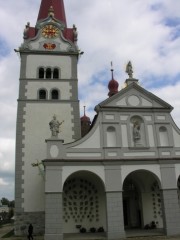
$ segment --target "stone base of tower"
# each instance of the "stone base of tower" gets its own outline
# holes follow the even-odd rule
[[[19,213],[16,213],[15,216],[15,221],[14,228],[16,237],[17,236],[22,236],[26,235],[27,236],[28,231],[28,227],[30,223],[33,225],[33,231],[35,235],[44,235],[45,229],[45,213],[43,212],[23,212]]]

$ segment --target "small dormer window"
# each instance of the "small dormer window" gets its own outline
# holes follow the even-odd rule
[[[59,69],[57,68],[56,67],[53,71],[53,79],[58,79],[59,77]]]
[[[55,100],[58,99],[59,99],[59,94],[58,90],[54,89],[53,91],[52,89],[51,95],[51,99]]]

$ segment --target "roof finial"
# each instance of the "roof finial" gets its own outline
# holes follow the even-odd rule
[[[52,5],[51,5],[48,11],[48,15],[52,17],[54,17],[54,9]]]
[[[86,106],[82,106],[84,107],[84,116],[86,116],[85,113]]]
[[[130,60],[126,66],[126,73],[128,74],[130,79],[134,78],[133,77],[133,68],[131,62]]]
[[[111,69],[112,75],[112,79],[114,79],[114,75],[113,62],[111,60]]]

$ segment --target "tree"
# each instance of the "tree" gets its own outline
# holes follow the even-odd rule
[[[15,201],[13,200],[11,201],[9,201],[9,206],[10,208],[14,208],[15,206]]]
[[[8,199],[3,197],[1,200],[3,206],[4,205],[8,205],[9,207],[9,200]]]

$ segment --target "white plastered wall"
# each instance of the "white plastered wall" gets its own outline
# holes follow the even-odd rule
[[[60,46],[61,51],[68,51],[68,49],[70,46],[70,44],[69,43],[64,41],[60,38],[56,38],[55,41],[51,42],[51,40],[48,40],[48,44],[50,41],[50,43]],[[39,50],[40,44],[42,44],[46,41],[45,40],[43,37],[39,37],[41,38],[34,40],[36,41],[31,41],[30,44],[29,43],[31,49],[35,50]]]
[[[62,181],[63,185],[64,183],[69,176],[74,173],[80,171],[87,171],[95,174],[101,179],[105,186],[105,177],[104,166],[65,166],[67,167],[63,167],[62,177]]]
[[[173,132],[173,135],[175,147],[180,147],[180,134],[177,130],[176,132],[176,129],[172,128]]]
[[[44,211],[44,183],[42,178],[39,174],[38,167],[32,167],[31,163],[37,163],[37,160],[41,160],[46,158],[46,146],[45,139],[51,138],[51,132],[49,128],[49,123],[52,119],[52,118],[55,113],[59,121],[66,120],[61,127],[61,133],[59,134],[59,138],[63,139],[67,142],[72,142],[72,130],[73,126],[71,113],[72,109],[70,104],[60,104],[57,109],[57,104],[28,103],[25,109],[26,114],[24,117],[25,122],[24,124],[25,132],[22,133],[26,136],[23,142],[25,146],[25,149],[23,149],[24,155],[23,159],[24,163],[23,169],[25,173],[24,177],[24,191],[23,195],[24,199],[24,206],[25,211]]]
[[[180,164],[175,164],[175,167],[176,179],[178,182],[178,178],[180,177]]]
[[[78,145],[74,147],[71,148],[83,148],[81,149],[86,148],[100,148],[100,130],[99,125],[94,132],[89,138]]]
[[[155,174],[161,182],[161,178],[160,167],[158,164],[153,164],[151,165],[140,165],[122,166],[122,171],[121,169],[122,175],[122,182],[124,182],[125,178],[131,173],[138,170],[146,170],[150,172]]]
[[[69,100],[72,95],[71,90],[72,88],[68,82],[53,82],[53,79],[51,83],[48,79],[47,83],[46,81],[42,82],[28,82],[27,86],[26,84],[26,90],[27,88],[26,94],[25,94],[28,99],[37,99],[38,95],[38,90],[43,88],[47,90],[48,94],[47,99],[51,99],[51,98],[50,94],[52,89],[56,89],[60,90],[60,99],[63,100]]]
[[[71,73],[70,69],[72,69],[72,66],[71,59],[69,56],[65,56],[47,55],[41,56],[43,55],[30,55],[28,56],[27,57],[27,65],[28,67],[26,69],[26,78],[37,78],[38,68],[41,67],[50,67],[54,68],[55,67],[59,67],[61,71],[61,79],[70,79],[71,77]],[[49,78],[48,81],[50,81]]]

